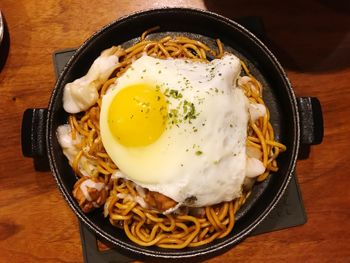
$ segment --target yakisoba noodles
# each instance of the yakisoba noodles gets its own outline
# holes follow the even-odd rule
[[[72,157],[70,163],[75,173],[81,177],[76,183],[73,193],[83,210],[87,212],[96,207],[104,206],[104,214],[108,217],[111,224],[119,228],[123,228],[129,239],[142,246],[158,246],[163,248],[178,249],[203,245],[228,235],[234,227],[236,211],[242,206],[250,194],[250,188],[244,189],[241,197],[231,201],[195,209],[184,207],[180,208],[176,213],[164,213],[149,208],[140,201],[140,187],[131,181],[121,178],[110,178],[118,169],[104,149],[101,138],[99,120],[102,98],[111,85],[128,69],[133,62],[144,54],[162,59],[171,58],[184,58],[197,61],[207,61],[216,58],[222,58],[225,52],[219,39],[215,40],[218,48],[212,49],[200,41],[182,36],[166,36],[160,39],[148,39],[146,35],[159,28],[153,28],[143,33],[139,42],[127,48],[115,47],[113,51],[119,57],[119,61],[112,74],[103,84],[99,90],[97,102],[84,112],[69,115],[70,136],[74,142],[74,149],[69,153]],[[265,180],[270,173],[278,171],[277,158],[279,153],[286,150],[285,146],[275,140],[273,128],[270,122],[270,115],[266,106],[266,114],[255,122],[249,121],[246,145],[247,151],[261,160],[266,170],[255,179],[259,182]],[[262,95],[263,88],[260,82],[253,77],[245,63],[240,61],[243,69],[242,76],[238,83],[251,103],[265,105]],[[93,178],[93,182],[86,179]]]

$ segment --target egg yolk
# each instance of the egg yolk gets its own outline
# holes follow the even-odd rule
[[[166,125],[168,109],[167,102],[164,96],[159,89],[151,85],[142,83],[129,86],[120,90],[112,100],[108,113],[108,120],[109,128],[114,137],[124,146],[138,147],[148,145],[156,141],[161,135],[165,129]]]

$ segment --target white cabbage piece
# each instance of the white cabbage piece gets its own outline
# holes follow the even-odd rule
[[[258,176],[264,173],[266,169],[264,165],[259,159],[252,157],[247,157],[246,164],[246,177],[251,178],[257,177]]]
[[[251,146],[247,146],[246,149],[246,153],[248,157],[253,157],[259,159],[261,159],[262,155],[262,151],[259,149],[255,147]]]
[[[71,134],[71,128],[69,124],[63,124],[65,125],[60,125],[57,129],[56,133],[58,140],[59,143],[62,149],[64,154],[67,158],[71,166],[77,154],[78,154],[80,150],[81,149],[76,146],[77,145],[81,143],[81,136],[78,134],[76,134],[76,138],[74,141]],[[97,173],[97,166],[90,161],[84,156],[82,156],[79,161],[78,166],[79,171],[85,176],[89,177]]]
[[[64,88],[63,99],[63,106],[66,112],[71,113],[76,113],[87,110],[97,102],[99,96],[98,91],[104,82],[106,82],[109,77],[119,64],[119,58],[117,55],[118,47],[113,46],[111,48],[104,50],[98,58],[94,61],[86,75],[71,82],[66,84]]]
[[[84,196],[88,201],[92,201],[92,199],[88,191],[88,187],[90,188],[94,188],[98,191],[101,191],[105,186],[105,184],[101,182],[96,182],[90,179],[88,179],[84,181],[80,184],[80,189],[82,192]]]
[[[255,103],[251,103],[249,106],[249,111],[251,120],[254,124],[260,117],[264,117],[266,114],[266,107],[262,104]]]
[[[76,137],[74,141],[71,135],[71,128],[69,124],[65,124],[60,126],[57,129],[57,135],[58,141],[60,145],[63,150],[64,155],[66,156],[69,161],[70,165],[71,164],[75,157],[79,152],[79,150],[75,145],[79,144],[81,141],[81,137],[77,132]]]
[[[248,76],[241,76],[243,77],[239,77],[237,81],[238,81],[238,85],[240,86],[247,85],[253,80]]]

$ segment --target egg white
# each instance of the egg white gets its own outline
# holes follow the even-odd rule
[[[248,111],[249,104],[243,92],[236,84],[241,68],[239,59],[231,53],[220,59],[215,59],[209,63],[193,62],[182,59],[158,59],[145,55],[133,62],[132,66],[122,75],[103,97],[100,118],[100,126],[102,142],[108,154],[120,170],[117,176],[126,178],[147,189],[161,193],[182,204],[199,207],[232,200],[241,195],[241,188],[245,177],[246,161],[246,153],[245,146],[249,116]],[[174,109],[185,100],[194,104],[197,117],[190,121],[184,120],[177,125],[172,125],[170,117],[166,129],[156,142],[144,147],[126,147],[120,144],[113,136],[108,126],[108,109],[115,95],[124,88],[137,83],[147,83],[160,87],[161,93],[166,94],[167,90],[175,90],[182,94],[182,99],[167,97],[169,110]]]

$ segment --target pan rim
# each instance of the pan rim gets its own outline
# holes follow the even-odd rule
[[[155,8],[137,11],[119,18],[109,23],[94,33],[81,45],[70,59],[64,68],[57,81],[51,96],[48,108],[48,121],[46,126],[47,146],[50,167],[61,193],[80,220],[94,232],[107,241],[123,249],[142,256],[165,258],[190,258],[200,256],[217,252],[242,240],[261,223],[276,205],[288,186],[290,180],[295,167],[299,145],[300,132],[298,108],[295,95],[293,91],[289,80],[285,72],[275,56],[272,53],[255,35],[238,23],[230,19],[210,11],[196,8],[183,8],[175,7],[173,8],[165,7],[163,8]],[[53,154],[52,135],[52,108],[54,103],[57,99],[58,90],[62,87],[63,80],[69,69],[74,63],[78,55],[84,51],[94,39],[101,35],[112,26],[116,24],[126,22],[134,17],[146,15],[151,16],[160,12],[187,12],[208,16],[223,23],[233,26],[243,34],[247,35],[254,43],[256,46],[260,47],[273,63],[285,82],[287,88],[287,92],[292,105],[292,111],[295,127],[293,134],[296,140],[293,144],[292,155],[287,170],[290,173],[285,178],[283,185],[265,209],[247,228],[240,232],[238,236],[230,237],[208,247],[199,247],[185,251],[181,250],[161,251],[155,251],[150,252],[150,249],[133,246],[107,233],[89,219],[82,212],[77,206],[72,198],[71,194],[64,189],[63,184],[55,158]]]

